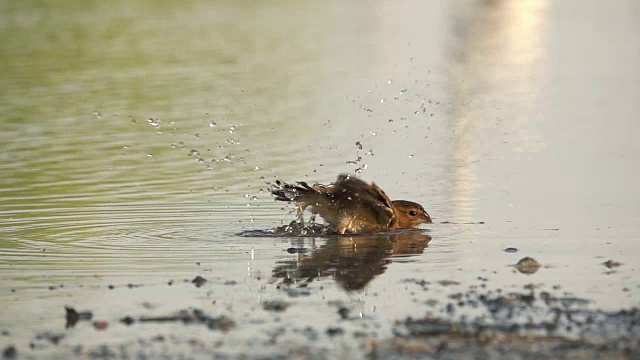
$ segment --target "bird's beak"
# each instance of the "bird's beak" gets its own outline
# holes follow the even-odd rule
[[[432,223],[432,220],[429,214],[425,212],[425,213],[421,215],[421,219],[423,219],[425,223]]]

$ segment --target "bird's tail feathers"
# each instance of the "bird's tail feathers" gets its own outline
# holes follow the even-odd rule
[[[292,184],[284,183],[279,180],[276,180],[275,185],[272,186],[270,190],[273,195],[274,195],[276,200],[283,201],[304,201],[304,199],[317,194],[317,190],[310,186],[305,182],[297,182],[296,184]]]

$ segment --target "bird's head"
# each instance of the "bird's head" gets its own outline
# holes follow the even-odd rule
[[[414,202],[403,200],[396,200],[392,202],[397,218],[399,228],[412,228],[424,223],[432,223],[431,217],[420,204]]]

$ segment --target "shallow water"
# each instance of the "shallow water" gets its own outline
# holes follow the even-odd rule
[[[435,287],[427,296],[406,283],[406,279],[451,280],[468,287],[483,284],[492,289],[519,289],[531,283],[590,300],[592,307],[614,310],[638,306],[640,213],[638,122],[640,90],[639,8],[631,2],[486,2],[367,4],[270,2],[264,3],[190,1],[179,4],[118,1],[94,4],[12,2],[0,5],[1,66],[0,121],[0,329],[10,331],[0,341],[26,352],[35,335],[49,330],[67,334],[60,347],[44,344],[37,356],[66,351],[73,344],[122,344],[134,337],[161,334],[200,341],[230,354],[255,353],[255,345],[299,349],[310,337],[303,329],[318,332],[314,347],[343,355],[358,351],[356,346],[323,333],[336,325],[353,334],[361,332],[378,339],[391,336],[395,320],[424,315],[429,297],[446,304],[449,287]],[[269,180],[331,182],[338,173],[357,171],[366,181],[375,181],[393,198],[420,201],[435,219],[425,232],[368,237],[314,238],[240,236],[249,231],[267,231],[295,219],[294,207],[274,202],[267,190]],[[127,327],[117,322],[122,316],[169,312],[190,307],[230,316],[242,330],[221,334],[194,327]],[[64,304],[92,312],[112,325],[102,334],[85,325],[64,331]],[[534,275],[522,275],[511,266],[527,255],[543,264]],[[264,300],[287,300],[284,314],[263,310]],[[343,306],[361,322],[346,321],[336,312]],[[209,281],[199,289],[189,282],[198,274]],[[610,271],[601,264],[610,258],[624,264]],[[508,246],[520,249],[516,254],[502,251]]]

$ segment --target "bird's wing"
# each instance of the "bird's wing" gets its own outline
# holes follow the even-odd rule
[[[386,221],[387,226],[393,228],[393,226],[397,221],[395,212],[393,207],[392,202],[383,190],[374,183],[372,183],[371,186],[372,190],[377,194],[377,199],[379,199],[384,206],[380,208],[383,210],[379,212],[382,219]]]
[[[334,184],[332,193],[339,197],[342,194],[354,194],[362,204],[367,206],[376,216],[381,225],[391,226],[396,220],[395,213],[393,209],[391,201],[384,191],[374,183],[369,184],[356,177],[344,174],[340,174]]]

